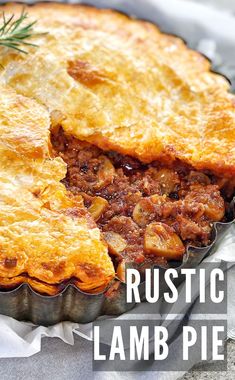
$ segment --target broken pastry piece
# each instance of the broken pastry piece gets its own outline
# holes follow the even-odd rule
[[[60,181],[66,174],[66,165],[60,157],[54,158],[50,155],[49,122],[48,112],[35,101],[16,94],[12,89],[2,88],[0,96],[0,127],[1,131],[0,146],[1,159],[0,182],[0,287],[9,288],[26,281],[42,293],[54,294],[62,288],[63,283],[72,280],[82,290],[90,292],[104,290],[114,276],[114,267],[108,254],[108,250],[94,221],[84,206],[82,196],[74,197]]]

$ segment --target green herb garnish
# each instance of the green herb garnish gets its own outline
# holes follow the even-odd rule
[[[34,21],[30,23],[26,24],[25,21],[28,17],[28,13],[23,9],[21,15],[17,19],[14,14],[13,14],[7,18],[4,12],[2,14],[2,25],[0,24],[0,45],[23,53],[28,54],[28,51],[22,47],[27,46],[38,47],[38,45],[28,42],[32,37],[45,34],[47,33],[34,33],[34,26],[37,21]]]

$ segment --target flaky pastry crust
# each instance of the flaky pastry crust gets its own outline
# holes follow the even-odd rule
[[[210,71],[210,63],[198,53],[187,48],[181,39],[160,32],[157,27],[149,23],[129,18],[114,11],[96,9],[92,7],[57,4],[41,4],[27,8],[31,18],[38,20],[37,31],[48,31],[47,35],[38,37],[34,42],[40,45],[39,49],[32,48],[29,55],[20,55],[10,51],[1,52],[1,63],[4,67],[1,73],[1,80],[11,86],[19,93],[36,100],[47,107],[50,112],[57,110],[63,113],[62,125],[66,132],[95,144],[106,150],[112,149],[124,154],[132,155],[147,163],[159,159],[169,162],[179,159],[200,170],[208,169],[219,174],[230,176],[235,175],[235,127],[234,96],[228,93],[229,84],[225,78]],[[0,9],[11,13],[21,12],[22,5],[11,4]]]
[[[63,281],[72,279],[82,290],[91,291],[104,288],[114,276],[114,268],[99,230],[84,207],[81,196],[71,196],[60,182],[66,175],[66,165],[61,158],[52,156],[50,137],[50,125],[55,115],[59,115],[60,123],[66,133],[96,145],[105,150],[112,150],[135,157],[146,163],[157,159],[167,163],[179,160],[201,170],[209,170],[213,173],[228,177],[235,175],[235,127],[234,96],[228,93],[228,82],[222,77],[211,72],[209,62],[199,54],[187,48],[180,39],[160,32],[157,27],[149,23],[132,19],[113,11],[80,6],[53,4],[41,4],[26,8],[32,21],[37,19],[36,31],[48,33],[37,37],[33,40],[40,48],[29,47],[28,56],[1,47],[0,62],[0,151],[1,155],[0,182],[0,285],[6,289],[26,281],[42,293],[55,294]],[[23,8],[18,3],[0,7],[7,14],[19,14]]]
[[[50,157],[49,130],[50,124],[48,111],[32,99],[17,94],[11,89],[2,86],[0,96],[0,129],[1,133],[0,144],[1,161],[0,178],[0,283],[2,287],[10,287],[23,282],[27,282],[43,293],[55,294],[58,290],[58,284],[74,277],[77,285],[83,290],[92,291],[99,287],[105,288],[114,275],[114,269],[105,244],[101,238],[100,232],[84,207],[81,197],[70,196],[60,181],[66,174],[66,166],[62,159]]]

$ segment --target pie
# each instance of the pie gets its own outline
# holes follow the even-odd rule
[[[37,21],[35,28],[39,33],[34,41],[39,47],[30,47],[27,55],[0,46],[0,157],[0,288],[11,289],[25,282],[42,294],[54,295],[71,282],[86,292],[103,292],[115,276],[125,282],[125,266],[129,264],[141,269],[155,264],[166,266],[182,260],[188,246],[206,246],[211,243],[213,222],[227,221],[228,205],[234,193],[235,179],[235,97],[229,91],[229,82],[223,77],[210,71],[210,63],[197,52],[191,50],[178,38],[162,33],[152,24],[134,19],[110,10],[100,10],[82,5],[40,4],[26,8],[30,18]],[[20,14],[22,7],[19,3],[0,6],[6,14]]]

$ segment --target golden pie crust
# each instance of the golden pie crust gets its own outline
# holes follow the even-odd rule
[[[227,176],[235,175],[235,117],[234,96],[228,92],[229,85],[226,79],[210,71],[210,63],[200,54],[187,48],[181,39],[160,32],[158,28],[150,23],[132,19],[114,11],[104,10],[83,6],[56,4],[41,4],[26,8],[33,20],[39,20],[35,28],[39,31],[47,31],[47,35],[41,36],[33,40],[41,47],[37,49],[31,48],[29,55],[17,54],[8,50],[1,52],[1,63],[5,68],[1,73],[1,80],[11,86],[19,93],[36,100],[47,107],[50,112],[58,110],[63,112],[62,125],[66,132],[95,144],[106,150],[112,149],[124,154],[129,154],[147,163],[157,159],[168,161],[179,159],[199,169],[208,169]],[[22,5],[11,4],[0,8],[6,12],[21,13]]]
[[[198,53],[187,48],[181,39],[160,32],[157,27],[147,22],[135,20],[111,10],[100,10],[86,6],[53,4],[40,4],[26,8],[31,20],[38,20],[35,29],[46,34],[37,36],[33,41],[39,48],[29,47],[27,56],[0,46],[0,151],[1,155],[0,180],[0,284],[6,288],[26,281],[43,293],[56,294],[58,284],[72,278],[82,290],[91,291],[104,288],[114,276],[115,272],[106,244],[94,222],[84,206],[80,196],[71,196],[60,181],[66,175],[66,165],[60,157],[53,157],[50,140],[50,125],[53,115],[60,115],[60,124],[67,134],[96,145],[104,150],[114,150],[119,153],[132,156],[145,163],[157,160],[168,163],[180,160],[198,170],[208,170],[217,175],[229,178],[235,176],[235,97],[228,92],[229,84],[223,77],[211,72],[209,62]],[[0,7],[0,12],[18,15],[22,10],[22,4],[8,4]]]

